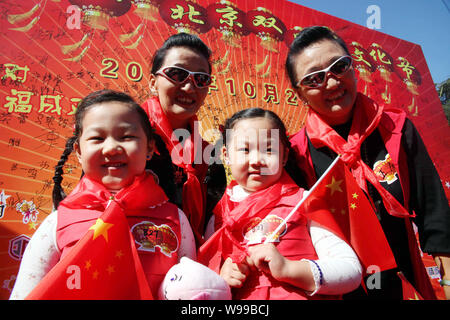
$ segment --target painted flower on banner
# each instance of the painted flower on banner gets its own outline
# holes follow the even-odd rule
[[[161,17],[167,24],[174,28],[179,32],[183,32],[197,34],[205,33],[211,29],[212,25],[208,22],[206,9],[201,6],[194,1],[190,0],[168,0],[161,3],[159,10]]]
[[[249,34],[250,32],[246,26],[245,21],[245,12],[239,9],[236,5],[229,1],[225,0],[221,0],[220,2],[213,3],[207,7],[208,20],[212,26],[222,33],[222,40],[233,47],[238,47],[240,44],[240,38]]]

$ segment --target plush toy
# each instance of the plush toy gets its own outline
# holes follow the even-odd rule
[[[205,266],[186,257],[182,257],[179,263],[170,268],[165,277],[160,287],[158,297],[163,300],[231,300],[231,290],[225,280],[212,270]]]

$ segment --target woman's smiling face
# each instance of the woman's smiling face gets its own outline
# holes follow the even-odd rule
[[[198,89],[190,78],[186,81],[180,84],[176,84],[167,79],[163,76],[159,75],[151,75],[150,86],[151,90],[157,93],[162,107],[173,129],[184,128],[187,124],[192,116],[194,116],[202,105],[208,92],[208,87]],[[174,47],[168,50],[163,63],[161,69],[167,66],[178,66],[193,72],[199,72],[210,73],[209,64],[207,59],[192,49],[185,47]]]

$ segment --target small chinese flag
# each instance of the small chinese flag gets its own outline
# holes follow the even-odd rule
[[[395,259],[376,215],[370,203],[352,175],[343,162],[338,157],[311,189],[299,210],[312,220],[320,224],[340,237],[352,246],[359,258],[364,271],[371,265],[379,266],[380,271],[390,269],[396,267]]]
[[[63,259],[58,262],[27,297],[26,299],[74,299],[152,299],[152,295],[144,273],[142,267],[127,220],[122,208],[112,199],[104,212],[95,223]]]
[[[418,293],[412,285],[405,277],[402,272],[398,272],[397,274],[401,280],[402,281],[403,299],[404,300],[424,300],[422,296]]]

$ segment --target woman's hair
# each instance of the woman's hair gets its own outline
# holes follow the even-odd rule
[[[279,130],[279,138],[284,147],[288,148],[288,159],[284,168],[295,182],[301,187],[305,188],[306,185],[304,177],[300,169],[297,165],[294,152],[292,149],[284,122],[280,118],[275,112],[259,108],[249,108],[237,112],[225,121],[224,129],[222,133],[223,145],[227,147],[227,131],[231,129],[241,120],[256,118],[266,118],[271,120],[274,126],[274,128]]]
[[[296,76],[295,66],[295,62],[297,55],[301,53],[304,49],[308,47],[312,44],[325,40],[330,40],[335,42],[343,48],[348,55],[351,55],[344,40],[331,30],[327,27],[323,26],[312,26],[303,29],[297,36],[294,40],[290,46],[285,65],[286,71],[293,87],[296,87],[298,80]]]
[[[154,74],[162,67],[168,51],[172,48],[177,47],[183,47],[188,48],[194,51],[202,56],[207,60],[209,67],[209,72],[211,72],[211,62],[210,64],[211,51],[208,47],[198,36],[185,33],[180,33],[170,36],[163,44],[155,53],[152,60],[152,64],[151,73]]]
[[[91,106],[107,102],[120,102],[125,104],[128,106],[139,115],[140,123],[149,141],[154,139],[153,131],[146,113],[130,96],[124,93],[111,90],[101,90],[89,94],[83,99],[80,102],[75,113],[75,120],[73,136],[68,139],[66,143],[65,148],[55,168],[55,174],[53,178],[54,184],[53,193],[52,195],[54,208],[57,208],[59,204],[66,196],[61,184],[63,177],[63,168],[65,163],[72,152],[74,144],[78,142],[83,130],[83,119],[87,111]]]

